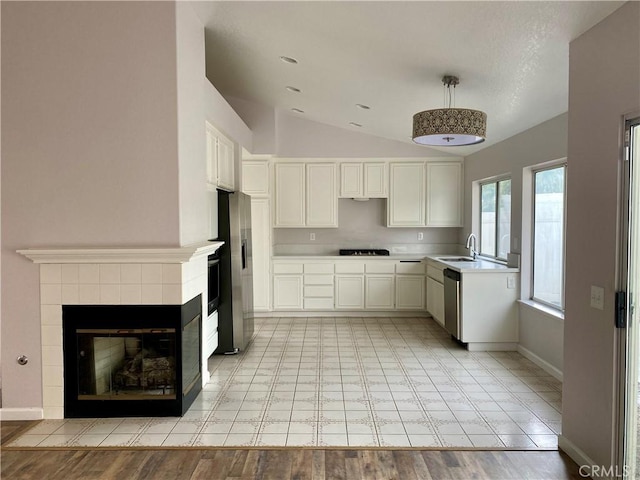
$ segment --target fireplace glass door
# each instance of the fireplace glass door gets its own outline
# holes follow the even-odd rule
[[[176,399],[176,330],[171,328],[151,329],[77,329],[78,400],[99,400]]]

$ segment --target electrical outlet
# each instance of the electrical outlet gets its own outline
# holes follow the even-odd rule
[[[515,276],[508,276],[507,279],[507,288],[510,289],[515,289],[516,287],[516,280]]]
[[[423,232],[418,232],[417,237],[417,238],[419,241],[424,239],[424,235]]]
[[[315,233],[310,233],[310,239],[311,241],[315,241],[316,237],[315,238]]]
[[[602,310],[604,309],[604,288],[602,287],[592,285],[591,287],[590,306],[597,309]]]

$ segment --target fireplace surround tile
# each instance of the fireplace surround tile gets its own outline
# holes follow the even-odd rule
[[[99,264],[79,264],[79,283],[84,284],[99,284]]]
[[[120,264],[100,264],[99,267],[99,284],[121,284],[121,279]]]

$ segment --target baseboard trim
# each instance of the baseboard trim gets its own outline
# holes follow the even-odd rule
[[[334,310],[330,311],[282,311],[260,312],[254,312],[254,318],[260,318],[287,317],[407,317],[432,318],[427,312],[421,311],[337,311]]]
[[[525,347],[518,345],[517,350],[519,353],[540,367],[555,378],[561,382],[563,381],[563,372]]]
[[[42,420],[44,417],[43,408],[0,408],[0,421],[7,421],[30,420]]]
[[[596,465],[595,461],[591,459],[588,455],[564,436],[562,435],[558,435],[558,448],[564,452],[579,466],[591,466]],[[591,469],[589,468],[588,474],[591,475]]]

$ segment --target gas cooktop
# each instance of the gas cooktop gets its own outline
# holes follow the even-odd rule
[[[339,249],[339,255],[344,256],[389,256],[389,251],[385,249]]]

